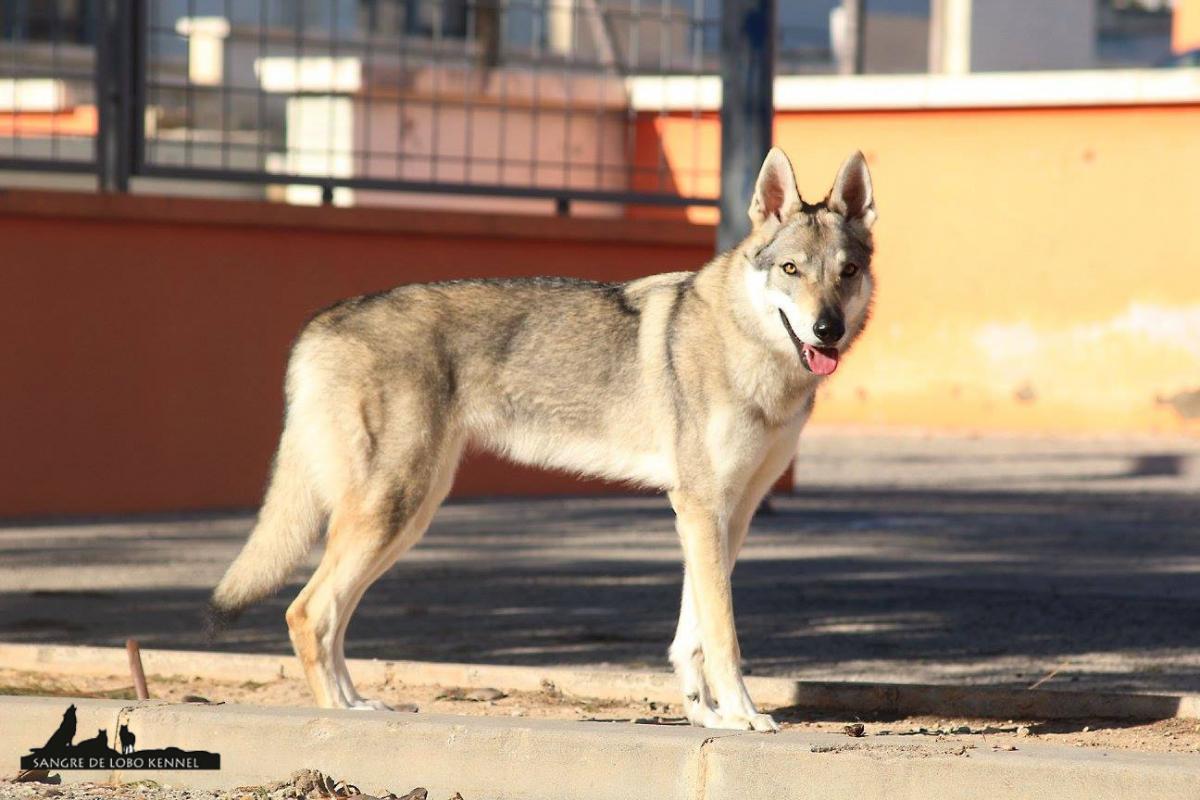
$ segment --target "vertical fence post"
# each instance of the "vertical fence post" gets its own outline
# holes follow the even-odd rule
[[[749,233],[749,221],[746,213],[760,164],[772,144],[775,37],[775,0],[721,0],[720,58],[722,89],[722,101],[720,113],[721,135],[721,182],[718,251],[730,249]]]
[[[132,79],[135,41],[135,8],[143,0],[101,0],[95,5],[96,23],[95,68],[95,97],[98,114],[98,126],[95,143],[98,189],[104,192],[127,192],[133,159],[135,127],[133,117]]]
[[[840,75],[856,75],[865,73],[865,0],[842,0],[843,47],[839,57],[838,70]]]

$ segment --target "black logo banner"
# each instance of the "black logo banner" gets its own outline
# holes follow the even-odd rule
[[[71,705],[66,711],[58,728],[44,745],[32,749],[29,755],[20,758],[21,770],[220,770],[220,754],[204,751],[188,751],[175,747],[145,750],[136,749],[136,736],[127,724],[121,726],[113,743],[119,746],[119,751],[110,746],[108,731],[101,728],[95,737],[75,742],[77,724],[76,705]]]

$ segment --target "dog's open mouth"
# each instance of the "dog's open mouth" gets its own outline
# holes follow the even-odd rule
[[[838,366],[840,353],[836,347],[818,347],[801,341],[796,335],[782,310],[779,310],[780,316],[784,326],[797,349],[801,362],[807,370],[817,375],[826,376],[834,373]]]

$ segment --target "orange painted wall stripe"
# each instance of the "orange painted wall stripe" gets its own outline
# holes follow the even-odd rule
[[[98,116],[95,106],[82,106],[69,111],[59,112],[0,112],[0,135],[29,137],[50,135],[67,136],[94,136],[98,128]]]

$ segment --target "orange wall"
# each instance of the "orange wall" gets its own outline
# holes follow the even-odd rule
[[[1183,418],[1167,400],[1200,387],[1200,106],[1051,109],[778,113],[775,140],[792,156],[803,196],[814,199],[825,195],[841,160],[854,148],[865,151],[872,171],[880,215],[875,266],[879,291],[871,325],[842,370],[829,382],[816,412],[816,422],[1002,430],[1200,432],[1200,420]],[[717,164],[719,124],[709,115],[699,136],[689,115],[641,120],[661,140],[669,162],[691,165],[694,141],[709,142],[708,163]],[[689,209],[693,221],[710,221],[710,208]]]
[[[1175,0],[1173,15],[1172,46],[1173,52],[1180,53],[1196,48],[1200,48],[1200,0]]]
[[[340,298],[405,282],[473,276],[558,274],[600,279],[628,279],[658,271],[694,268],[711,257],[713,230],[689,225],[290,207],[256,203],[0,191],[0,376],[0,516],[157,511],[255,506],[259,498],[281,422],[283,369],[290,340],[310,313]],[[606,487],[475,457],[459,472],[458,495],[549,494],[612,490]]]

